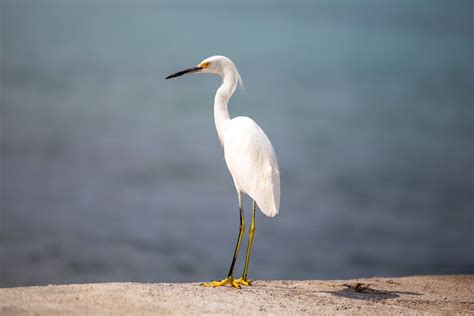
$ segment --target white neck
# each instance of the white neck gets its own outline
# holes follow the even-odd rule
[[[222,145],[224,145],[225,131],[228,123],[230,119],[228,108],[228,102],[235,90],[238,84],[239,78],[237,72],[232,69],[225,69],[222,75],[222,84],[218,89],[215,96],[214,107],[214,118],[218,136],[220,141]]]

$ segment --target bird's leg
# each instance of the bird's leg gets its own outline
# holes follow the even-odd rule
[[[233,273],[234,267],[236,262],[244,232],[245,224],[243,208],[241,194],[239,191],[238,196],[239,200],[240,220],[240,226],[238,238],[237,243],[235,248],[232,262],[229,271],[228,276],[224,279],[220,281],[214,281],[207,283],[202,283],[201,286],[212,287],[224,286],[228,283],[233,287],[240,288],[240,285],[234,280]]]
[[[249,234],[248,245],[245,262],[244,270],[241,278],[234,281],[238,283],[245,286],[249,286],[253,280],[248,280],[247,278],[248,266],[250,258],[251,251],[253,240],[255,229],[255,219],[256,207],[256,203],[257,202],[253,201],[252,216],[252,220],[251,225],[249,229]]]

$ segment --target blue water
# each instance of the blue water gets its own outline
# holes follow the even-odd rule
[[[280,216],[270,220],[259,213],[249,276],[259,279],[321,279],[387,275],[474,273],[474,150],[473,146],[474,122],[473,4],[469,1],[424,1],[210,2],[5,1],[0,2],[2,64],[1,73],[1,176],[0,287],[57,283],[119,281],[201,281],[225,276],[238,232],[237,197],[213,126],[212,101],[220,79],[207,75],[164,80],[165,75],[196,64],[210,55],[223,54],[235,60],[246,86],[237,92],[230,104],[231,115],[249,115],[263,127],[276,149],[281,170],[282,194]],[[241,271],[246,242],[236,271]],[[246,212],[250,211],[250,200],[246,200]]]

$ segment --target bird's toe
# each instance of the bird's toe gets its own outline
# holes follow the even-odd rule
[[[234,281],[240,285],[245,286],[251,286],[253,281],[252,279],[248,280],[245,278],[238,278],[240,279],[237,279]]]
[[[239,283],[232,277],[228,277],[220,281],[213,281],[206,283],[202,283],[201,286],[208,287],[216,287],[223,286],[227,284],[230,284],[232,287],[237,288],[241,288]]]

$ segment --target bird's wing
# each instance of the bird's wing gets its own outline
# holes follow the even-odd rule
[[[252,120],[246,117],[236,117],[229,122],[226,128],[224,144],[225,160],[238,190],[247,194],[254,199],[261,211],[267,216],[272,217],[278,214],[280,202],[280,182],[278,162],[272,144],[261,128]]]

